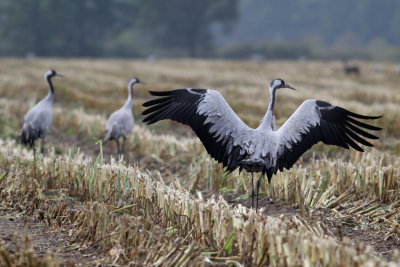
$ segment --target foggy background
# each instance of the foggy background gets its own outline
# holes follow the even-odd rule
[[[396,0],[377,1],[373,0],[296,0],[201,0],[194,1],[180,0],[0,0],[0,57],[111,57],[134,58],[161,57],[190,57],[248,59],[358,59],[396,61],[400,60],[400,1]]]

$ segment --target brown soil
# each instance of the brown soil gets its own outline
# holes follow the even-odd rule
[[[298,206],[292,205],[286,202],[278,200],[268,197],[259,197],[259,209],[264,208],[264,214],[269,216],[278,217],[281,215],[284,215],[289,218],[292,218],[297,215],[300,215],[300,210]],[[230,204],[236,205],[239,204],[251,209],[252,201],[251,197],[249,198],[237,201],[235,199],[240,196],[236,194],[234,195],[224,195],[224,199]]]
[[[69,240],[67,230],[60,228],[51,228],[47,226],[41,221],[32,217],[23,215],[14,211],[4,212],[0,212],[0,242],[4,243],[11,253],[15,253],[16,243],[21,247],[24,243],[25,236],[27,235],[31,240],[32,246],[36,254],[40,257],[45,256],[48,252],[52,255],[57,255],[61,266],[91,266],[90,262],[96,260],[99,256],[91,249],[80,250],[71,248],[77,244],[72,244]]]

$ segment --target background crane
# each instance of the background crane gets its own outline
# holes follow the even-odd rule
[[[103,143],[105,144],[111,140],[115,140],[116,144],[117,144],[118,154],[124,153],[124,146],[126,139],[126,137],[130,132],[131,134],[134,123],[134,118],[132,112],[132,102],[133,88],[134,84],[139,83],[143,83],[137,78],[131,78],[128,84],[129,96],[125,103],[122,107],[111,114],[107,121],[106,126],[104,133]],[[122,137],[123,139],[122,144],[120,149],[119,139]]]
[[[55,76],[63,76],[52,70],[48,70],[45,74],[45,79],[49,85],[49,92],[47,96],[39,102],[32,108],[28,111],[23,120],[23,127],[21,137],[21,142],[28,145],[32,147],[35,155],[35,142],[39,137],[42,140],[41,145],[41,153],[45,152],[44,151],[44,141],[47,133],[52,123],[52,106],[54,95],[54,88],[51,79]]]

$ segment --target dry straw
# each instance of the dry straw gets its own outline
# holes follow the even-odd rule
[[[351,243],[339,242],[331,237],[318,234],[317,228],[300,219],[292,221],[284,218],[265,217],[241,206],[231,207],[221,198],[211,198],[205,201],[200,197],[195,198],[180,186],[176,187],[155,181],[153,177],[137,168],[125,167],[121,161],[110,165],[101,164],[101,156],[94,162],[81,156],[72,157],[64,156],[40,158],[37,162],[32,162],[32,158],[26,156],[26,151],[9,141],[1,141],[1,150],[3,166],[8,166],[8,173],[1,185],[2,202],[9,205],[15,204],[25,198],[19,205],[26,205],[36,199],[37,205],[29,207],[31,212],[44,207],[50,225],[63,225],[69,223],[72,227],[76,240],[90,245],[99,244],[101,250],[107,252],[106,261],[124,264],[144,259],[146,263],[159,264],[171,263],[183,266],[189,262],[201,265],[208,261],[251,265],[296,266],[300,265],[343,266],[382,265],[386,264],[374,255],[372,248]],[[60,189],[77,198],[91,202],[82,202],[79,211],[68,209],[63,201],[49,205],[43,192],[44,189],[51,190]],[[37,181],[36,186],[26,187],[27,180],[31,185],[33,180]],[[36,166],[36,174],[32,168],[32,164]],[[27,162],[24,164],[14,164],[14,162]],[[309,197],[303,193],[304,200]],[[38,184],[46,184],[46,188]],[[341,200],[346,201],[345,195]]]

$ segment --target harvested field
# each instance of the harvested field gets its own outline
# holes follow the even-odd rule
[[[395,65],[385,64],[383,73],[374,73],[372,63],[359,62],[363,70],[360,78],[342,75],[341,62],[303,62],[281,61],[261,63],[247,62],[192,60],[163,60],[154,62],[113,60],[28,60],[2,59],[0,70],[0,265],[37,266],[91,266],[97,264],[141,266],[372,266],[397,266],[400,262],[400,107],[399,87],[400,77],[395,74]],[[364,153],[318,144],[304,154],[291,170],[280,172],[272,178],[271,184],[264,180],[261,186],[260,211],[251,210],[249,173],[236,171],[229,175],[208,155],[198,139],[188,127],[169,121],[158,123],[149,127],[141,123],[141,103],[149,99],[147,91],[189,87],[218,89],[241,118],[255,128],[267,109],[268,93],[266,87],[274,76],[283,78],[299,90],[278,91],[275,112],[277,125],[281,125],[306,98],[317,98],[363,114],[384,115],[376,124],[384,129],[377,134],[382,138],[374,142],[375,148],[366,148]],[[27,110],[46,94],[48,89],[42,76],[49,67],[63,74],[64,78],[54,79],[55,93],[52,128],[48,135],[45,154],[33,156],[32,152],[19,143],[22,119]],[[102,136],[107,116],[124,103],[128,93],[126,85],[131,76],[137,76],[147,84],[134,86],[133,110],[136,122],[133,133],[128,138],[124,158],[117,158],[115,144],[110,143],[103,147],[98,141]]]

